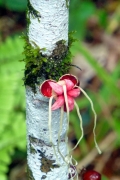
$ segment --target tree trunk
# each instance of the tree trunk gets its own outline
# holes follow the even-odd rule
[[[28,0],[28,11],[27,15],[28,23],[26,43],[25,50],[25,60],[24,58],[26,64],[25,69],[25,78],[24,80],[26,88],[26,108],[27,130],[27,162],[28,180],[38,180],[42,179],[51,180],[67,180],[68,176],[69,166],[61,156],[58,151],[57,145],[58,141],[58,134],[60,127],[59,125],[60,121],[60,110],[56,110],[52,112],[52,128],[51,132],[52,136],[52,141],[55,148],[55,152],[50,140],[50,135],[48,123],[49,115],[48,109],[49,103],[48,105],[49,99],[42,96],[39,91],[39,87],[42,82],[46,79],[51,78],[56,80],[64,73],[68,72],[69,67],[66,63],[70,62],[69,56],[68,35],[68,9],[67,0]],[[67,119],[65,114],[64,116],[61,133],[60,134],[60,142],[59,146],[60,150],[64,157],[68,156],[68,148],[66,144],[66,138],[65,140],[67,129]]]

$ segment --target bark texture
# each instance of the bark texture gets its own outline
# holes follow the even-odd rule
[[[31,87],[26,85],[26,108],[27,130],[27,164],[28,180],[38,180],[42,179],[51,180],[68,180],[68,171],[69,167],[68,166],[58,152],[57,146],[60,117],[60,110],[52,111],[52,140],[55,147],[57,154],[57,158],[54,152],[53,148],[50,142],[50,137],[49,133],[48,120],[49,116],[48,109],[48,101],[50,100],[42,96],[39,91],[39,86],[43,81],[44,77],[40,78],[40,84],[36,84],[36,92],[33,91]],[[28,37],[29,41],[34,48],[34,43],[40,48],[40,52],[44,55],[50,56],[54,50],[57,42],[61,40],[65,40],[66,47],[68,44],[68,9],[66,5],[66,0],[29,0],[29,6],[28,13],[30,20],[28,28]],[[65,142],[65,136],[67,129],[67,124],[66,113],[64,117],[62,129],[60,136],[60,150],[65,158],[68,154],[68,148]],[[45,48],[45,50],[42,49]]]
[[[41,49],[44,48],[46,49],[45,53],[43,50],[43,54],[51,55],[53,50],[54,50],[56,43],[57,42],[60,40],[65,40],[66,42],[66,46],[68,43],[68,9],[66,5],[66,0],[30,0],[30,2],[32,6],[37,12],[36,17],[37,15],[37,19],[34,14],[30,14],[29,36],[29,40],[35,42]]]

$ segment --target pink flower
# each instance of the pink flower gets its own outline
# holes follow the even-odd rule
[[[45,96],[51,98],[49,97],[54,97],[55,101],[55,102],[50,109],[55,110],[64,106],[64,110],[66,111],[67,106],[70,112],[71,111],[72,111],[74,107],[74,98],[78,97],[80,94],[80,90],[77,86],[78,82],[78,79],[74,76],[70,74],[65,74],[60,78],[58,82],[49,79],[49,80],[44,81],[40,87],[40,92]]]
[[[81,136],[73,149],[75,149],[80,142],[83,137],[84,132],[83,130],[82,123],[82,119],[79,108],[77,104],[74,99],[80,95],[80,92],[82,92],[86,97],[89,101],[91,105],[91,108],[94,114],[94,126],[93,130],[95,146],[100,154],[101,152],[97,144],[95,137],[96,137],[95,133],[96,121],[97,116],[95,111],[94,108],[93,103],[89,96],[87,94],[78,84],[78,80],[74,75],[68,74],[66,74],[61,77],[60,78],[58,82],[57,82],[53,80],[49,79],[43,82],[40,87],[40,92],[41,92],[43,96],[50,98],[49,103],[49,119],[48,123],[50,132],[50,142],[52,142],[52,145],[55,153],[56,153],[55,148],[53,145],[52,139],[51,128],[52,130],[51,120],[52,116],[51,115],[51,110],[55,110],[61,108],[60,126],[60,130],[62,126],[63,112],[63,106],[65,111],[67,112],[68,126],[69,128],[69,111],[72,111],[75,105],[79,120],[80,120]],[[58,151],[61,153],[59,149],[60,137],[60,131],[58,134]],[[55,101],[53,105],[52,106],[52,101],[54,97]],[[66,134],[66,139],[67,137],[67,132]]]

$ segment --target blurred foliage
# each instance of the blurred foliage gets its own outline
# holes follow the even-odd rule
[[[23,55],[22,55],[24,43],[22,39],[17,35],[14,37],[7,37],[5,41],[0,43],[0,107],[0,180],[7,180],[8,167],[12,160],[12,156],[14,153],[16,147],[21,151],[25,151],[26,149],[25,108],[25,95],[23,83],[22,79],[23,75],[24,64],[18,60],[23,59]],[[96,111],[100,120],[98,124],[96,129],[98,142],[100,142],[108,132],[112,130],[117,133],[119,138],[120,132],[120,127],[119,123],[120,115],[119,111],[120,107],[120,96],[119,89],[117,83],[120,78],[120,63],[110,75],[105,69],[100,66],[84,46],[81,42],[75,42],[71,49],[73,55],[80,53],[83,55],[88,62],[93,67],[102,83],[101,87],[97,93],[88,91],[88,93],[93,101],[95,106]],[[119,26],[120,22],[120,4],[116,0],[113,6],[107,5],[103,7],[97,8],[92,0],[71,0],[70,5],[70,22],[69,27],[70,31],[75,30],[76,32],[75,36],[79,39],[83,39],[84,40],[87,35],[88,31],[87,27],[90,17],[95,17],[100,28],[111,35]],[[25,12],[27,4],[27,0],[0,0],[0,7],[6,9],[10,11]],[[87,99],[83,97],[77,101],[80,109],[85,109],[86,112],[83,111],[82,114],[84,120],[83,124],[85,127],[89,123],[89,119],[92,119],[92,114],[90,110],[90,105]],[[77,140],[80,136],[80,132],[79,123],[75,110],[71,115],[71,121]],[[88,153],[90,149],[94,146],[93,141],[88,148],[88,144],[86,142],[86,137],[80,142],[81,157]],[[118,137],[115,142],[115,146],[120,145],[120,141]],[[105,108],[109,112],[105,117],[103,114]],[[109,17],[109,12],[113,15]],[[79,156],[75,158],[79,160]],[[104,176],[103,179],[107,179]]]
[[[85,37],[87,29],[86,27],[87,21],[91,15],[93,15],[96,11],[95,4],[90,1],[85,1],[75,0],[70,2],[70,22],[69,27],[70,31],[76,31],[76,35],[78,38],[82,38],[83,39]]]
[[[116,148],[120,143],[120,138],[119,140],[120,132],[120,126],[119,124],[120,114],[118,113],[120,108],[120,94],[119,92],[120,90],[117,83],[119,82],[120,76],[120,61],[119,63],[114,70],[111,75],[102,67],[101,67],[84,46],[84,45],[79,42],[75,42],[72,48],[70,49],[74,56],[76,54],[81,53],[92,67],[93,67],[102,83],[102,85],[100,89],[99,89],[97,93],[88,91],[89,96],[90,96],[94,103],[95,109],[99,118],[101,119],[101,112],[102,114],[105,110],[107,114],[108,115],[102,117],[102,120],[98,123],[96,133],[97,131],[97,138],[100,142],[104,138],[107,133],[112,130],[116,132],[118,135],[115,144]],[[80,109],[86,109],[86,113],[82,113],[83,119],[83,126],[89,125],[90,122],[92,118],[93,114],[91,114],[89,109],[90,105],[86,98],[82,98],[76,102],[78,103]],[[74,127],[75,131],[74,131],[77,138],[78,140],[80,136],[79,127],[79,120],[74,121],[74,119],[78,119],[78,118],[75,111],[71,114],[71,121]],[[85,139],[78,145],[80,146],[81,154],[84,155],[87,153],[89,153],[89,149],[86,144]],[[102,129],[102,134],[100,130],[100,129]],[[96,101],[97,98],[97,103]]]
[[[102,176],[102,180],[107,180],[109,179],[104,176]]]
[[[70,7],[70,25],[69,27],[70,31],[76,31],[76,37],[80,39],[84,39],[86,35],[87,31],[87,24],[90,17],[95,17],[98,21],[99,26],[103,28],[106,28],[107,24],[107,11],[103,8],[97,9],[94,3],[95,2],[90,1],[76,0],[72,1],[71,0]]]
[[[117,6],[115,11],[111,17],[110,16],[110,21],[107,28],[106,29],[109,34],[113,33],[115,30],[119,28],[120,22],[120,4],[117,5],[119,6]]]
[[[23,57],[22,56],[23,46],[23,41],[17,36],[13,38],[9,37],[8,37],[5,42],[4,42],[0,44],[0,78],[1,76],[0,83],[0,180],[6,180],[7,178],[6,174],[8,171],[8,166],[11,162],[11,155],[13,155],[15,147],[24,151],[26,150],[26,142],[25,133],[26,129],[25,124],[25,94],[22,79],[22,69],[24,68],[24,64],[19,62],[18,60]]]
[[[25,11],[27,6],[27,0],[0,0],[0,6],[10,10],[21,12],[21,11]]]

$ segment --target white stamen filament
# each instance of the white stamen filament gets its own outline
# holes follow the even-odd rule
[[[63,106],[62,105],[61,110],[60,123],[60,128],[58,134],[58,141],[57,148],[59,153],[65,162],[66,162],[65,159],[65,158],[60,151],[59,147],[60,141],[60,134],[62,130],[63,118],[64,112],[63,108],[65,107]]]
[[[57,146],[59,154],[60,154],[64,161],[65,162],[69,165],[69,169],[70,167],[70,165],[75,166],[77,166],[78,163],[77,162],[72,156],[70,158],[69,154],[67,157],[64,157],[60,151],[59,147],[60,141],[60,134],[62,130],[63,119],[64,111],[64,106],[62,106],[61,109],[60,125],[60,128],[58,134],[58,145]],[[72,173],[70,170],[70,174],[72,178],[71,179],[71,180],[75,179],[72,177]],[[76,170],[77,180],[78,180],[78,175]],[[71,162],[74,160],[75,163]]]
[[[67,136],[69,127],[69,109],[67,96],[66,89],[66,85],[63,85],[63,90],[64,94],[65,102],[67,113],[67,118],[68,122],[67,125],[66,138],[65,139],[67,145],[68,140]],[[68,153],[69,155],[69,152]]]
[[[57,163],[60,164],[58,158],[55,148],[55,147],[52,141],[52,126],[51,128],[52,123],[51,125],[52,119],[52,113],[51,109],[52,105],[52,101],[54,97],[55,96],[51,96],[49,100],[49,117],[48,124],[49,130],[50,142],[53,148],[55,156],[56,156]]]
[[[99,154],[101,154],[102,153],[98,146],[97,142],[96,141],[96,133],[95,132],[97,119],[97,115],[94,109],[94,106],[92,101],[85,91],[80,87],[76,86],[79,88],[89,101],[91,105],[91,109],[92,109],[94,116],[94,123],[93,132],[94,138],[94,142]]]
[[[74,100],[74,102],[77,112],[80,122],[80,126],[81,130],[82,133],[80,138],[79,139],[77,143],[71,151],[73,151],[78,145],[82,139],[84,134],[82,123],[82,117],[80,113],[79,108],[76,102]]]
[[[66,85],[63,85],[63,89],[65,101],[67,113],[68,124],[68,128],[67,129],[69,128],[69,109],[67,95],[66,90],[67,92],[66,88]],[[77,165],[77,161],[74,159],[73,159],[72,155],[70,158],[69,155],[70,155],[68,151],[68,155],[69,154],[65,159],[65,160],[69,165],[73,165],[72,160],[72,158],[75,162],[75,167]],[[66,145],[68,140],[67,139],[67,135],[68,131],[66,134]],[[72,176],[71,175],[71,177],[72,177]]]

